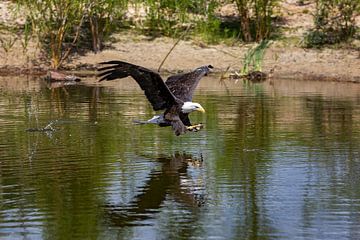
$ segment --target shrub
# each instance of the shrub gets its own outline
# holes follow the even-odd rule
[[[316,0],[316,11],[314,17],[314,22],[315,26],[305,37],[307,47],[313,47],[320,46],[324,44],[334,44],[346,41],[352,37],[356,33],[355,16],[359,9],[360,5],[360,1],[346,0]]]
[[[92,42],[92,48],[95,53],[102,50],[103,46],[104,38],[109,34],[112,29],[113,24],[119,19],[121,19],[127,9],[128,0],[87,0],[89,6],[89,10],[87,18],[90,27]]]
[[[25,13],[29,22],[32,26],[32,30],[38,38],[43,50],[50,59],[52,68],[58,68],[69,56],[73,47],[77,45],[80,39],[83,25],[85,21],[90,23],[93,49],[96,52],[100,50],[102,46],[103,36],[107,29],[105,25],[109,23],[113,16],[119,12],[114,8],[123,9],[120,7],[126,4],[126,0],[40,0],[35,1],[31,0],[17,0],[18,4],[25,8]],[[86,42],[89,39],[85,38]]]
[[[271,33],[272,27],[272,16],[278,0],[234,0],[237,6],[239,14],[240,22],[241,36],[243,41],[249,42],[254,41],[260,41],[269,38]]]
[[[45,51],[49,51],[52,68],[58,68],[68,56],[72,48],[79,38],[80,29],[82,25],[84,16],[84,12],[86,12],[86,5],[80,1],[62,0],[42,0],[38,1],[26,0],[18,0],[18,3],[24,6],[27,17],[32,26],[33,31],[38,37]]]

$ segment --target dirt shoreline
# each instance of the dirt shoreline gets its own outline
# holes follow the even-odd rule
[[[339,50],[325,49],[321,50],[305,49],[294,47],[283,47],[278,45],[282,44],[276,42],[267,50],[263,64],[263,71],[268,72],[275,67],[273,75],[273,79],[294,79],[328,81],[349,82],[360,83],[360,63],[359,52],[354,50]],[[118,60],[128,61],[157,71],[160,64],[176,40],[168,38],[159,38],[151,41],[144,39],[134,39],[134,36],[124,35],[119,34],[109,48],[97,54],[90,52],[82,56],[74,56],[69,62],[64,65],[63,70],[74,72],[81,76],[91,76],[95,74],[97,65],[99,62],[117,59]],[[161,69],[161,72],[173,73],[177,72],[190,70],[198,66],[212,64],[215,68],[215,72],[223,73],[228,69],[227,73],[238,72],[242,65],[242,59],[247,50],[251,46],[237,46],[231,47],[224,45],[218,45],[201,47],[190,41],[182,41],[176,47],[167,59]],[[45,75],[49,68],[46,64],[33,62],[27,62],[17,56],[22,53],[18,53],[13,49],[5,64],[3,60],[0,61],[0,75]]]

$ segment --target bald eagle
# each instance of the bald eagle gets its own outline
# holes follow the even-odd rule
[[[122,61],[106,61],[99,64],[105,65],[97,70],[102,72],[98,76],[102,78],[99,81],[107,80],[108,81],[120,78],[124,78],[130,76],[136,81],[144,92],[147,98],[155,111],[161,110],[165,110],[163,114],[155,116],[151,119],[146,121],[138,121],[138,123],[153,123],[162,127],[167,126],[171,126],[176,136],[186,133],[186,131],[197,131],[201,125],[191,125],[188,114],[195,111],[205,112],[204,108],[198,103],[192,102],[192,96],[201,78],[209,73],[212,66],[210,65],[197,68],[193,71],[183,74],[179,74],[171,76],[164,82],[159,74],[146,68]]]

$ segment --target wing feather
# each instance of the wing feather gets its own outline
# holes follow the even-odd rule
[[[195,90],[201,78],[209,73],[210,69],[210,68],[214,68],[210,65],[206,66],[203,66],[198,68],[191,72],[183,74],[179,74],[171,76],[165,82],[168,87],[174,96],[175,96],[183,101],[192,101],[192,97]]]
[[[120,78],[124,78],[130,76],[136,81],[144,92],[147,98],[152,105],[154,110],[159,110],[166,109],[177,103],[176,102],[176,98],[170,91],[164,82],[159,74],[143,67],[132,64],[126,62],[113,60],[114,61],[103,62],[99,64],[106,65],[98,69],[101,73],[97,75],[102,78],[98,81],[108,81]]]

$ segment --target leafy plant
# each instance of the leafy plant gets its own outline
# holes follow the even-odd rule
[[[101,50],[102,50],[103,46],[104,38],[109,32],[113,28],[111,28],[116,20],[120,19],[124,14],[127,9],[128,0],[87,0],[88,7],[89,11],[87,16],[90,27],[92,42],[92,47],[94,52],[96,53]]]
[[[17,3],[25,9],[25,12],[32,31],[39,39],[43,49],[49,57],[51,62],[51,66],[56,69],[68,58],[72,50],[81,40],[88,41],[91,39],[91,44],[95,53],[102,49],[103,41],[104,37],[113,21],[119,17],[124,11],[128,0],[40,0],[36,1],[30,0],[17,0]],[[89,23],[91,38],[86,37],[82,38],[84,23]],[[29,38],[26,38],[23,43],[24,46],[27,46]],[[26,36],[29,36],[27,24],[25,30]]]
[[[257,42],[270,37],[271,30],[272,16],[276,5],[279,0],[233,0],[236,4],[239,13],[241,34],[242,40],[247,41],[245,42],[257,41]]]
[[[141,30],[147,34],[156,36],[158,35],[162,35],[174,37],[179,37],[184,30],[189,26],[194,26],[193,30],[196,31],[200,29],[204,30],[207,26],[205,25],[210,21],[210,25],[214,23],[214,12],[215,8],[219,3],[215,0],[208,1],[204,0],[195,1],[191,0],[134,0],[133,2],[138,6],[142,7],[146,12],[145,20],[140,25]]]
[[[79,38],[80,31],[85,15],[88,10],[88,5],[82,1],[62,0],[41,0],[37,1],[29,0],[18,0],[18,3],[26,8],[26,12],[29,22],[31,23],[33,32],[35,33],[46,50],[48,49],[52,67],[56,69],[61,65],[64,60],[68,58],[71,50],[75,45]]]
[[[191,7],[192,1],[184,0],[177,1],[175,0],[163,0],[159,1],[155,0],[138,1],[145,6],[146,12],[146,18],[144,22],[143,29],[147,34],[154,35],[162,34],[167,36],[171,36],[176,32],[176,28],[180,28],[182,24],[186,24],[188,15],[186,14],[189,7]]]
[[[243,63],[243,67],[242,67],[240,75],[246,75],[251,71],[261,71],[262,69],[262,65],[264,56],[266,49],[270,46],[271,42],[272,41],[264,40],[260,42],[260,43],[249,49],[245,55]]]
[[[27,48],[31,39],[32,35],[31,31],[31,27],[29,23],[30,22],[26,22],[23,29],[23,36],[21,42],[22,48],[23,46],[23,51],[26,52],[27,50]]]
[[[17,37],[12,36],[9,36],[5,37],[0,37],[0,44],[1,48],[6,52],[4,53],[8,53],[10,50],[14,45],[17,39]]]
[[[351,0],[316,0],[316,11],[314,16],[314,20],[315,28],[305,35],[306,45],[309,47],[313,47],[320,46],[324,44],[334,44],[346,41],[355,35],[356,31],[355,17],[360,9],[360,2]]]

